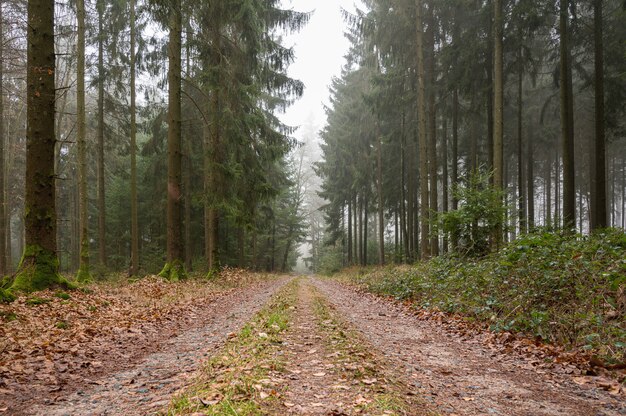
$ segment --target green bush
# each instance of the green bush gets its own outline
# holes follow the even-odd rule
[[[590,350],[606,358],[616,361],[623,360],[626,356],[626,235],[623,231],[611,229],[588,236],[549,232],[542,230],[521,237],[498,252],[480,259],[472,258],[439,257],[413,266],[401,266],[383,269],[373,269],[360,276],[351,276],[374,292],[391,295],[401,299],[411,299],[423,307],[464,314],[491,323],[492,330],[523,332],[553,342]]]
[[[451,236],[452,239],[457,241],[457,251],[465,255],[475,257],[487,254],[490,250],[490,238],[498,227],[503,227],[506,208],[502,203],[505,194],[491,185],[489,181],[491,175],[480,169],[471,175],[467,183],[461,183],[454,193],[459,202],[459,209],[438,214],[434,228]]]

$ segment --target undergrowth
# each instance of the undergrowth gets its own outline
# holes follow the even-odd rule
[[[589,351],[611,362],[623,362],[626,357],[626,234],[620,230],[607,230],[590,236],[573,235],[551,232],[538,232],[522,236],[499,251],[479,259],[458,258],[451,256],[443,256],[412,266],[401,266],[345,272],[345,277],[362,284],[370,291],[415,301],[420,307],[462,314],[475,319],[489,322],[492,330],[522,332],[552,342]]]

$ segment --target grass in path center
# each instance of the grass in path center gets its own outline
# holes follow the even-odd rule
[[[371,348],[354,329],[344,322],[316,289],[312,288],[314,292],[313,304],[316,320],[337,369],[340,369],[342,378],[354,393],[358,393],[356,399],[353,403],[355,414],[380,415],[433,415],[419,399],[411,394],[403,384],[390,375],[390,369],[373,354]]]
[[[288,328],[296,296],[297,281],[292,281],[271,299],[269,303],[237,334],[230,336],[226,345],[203,365],[192,384],[174,397],[164,415],[184,415],[196,413],[206,415],[268,415],[267,409],[280,397],[280,383],[274,381],[275,375],[285,366],[281,355],[275,352],[281,348],[281,338],[284,331]]]

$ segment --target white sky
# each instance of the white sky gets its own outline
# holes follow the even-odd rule
[[[303,97],[290,107],[280,118],[289,126],[301,126],[308,125],[318,130],[324,125],[326,117],[324,112],[323,105],[328,103],[329,94],[328,87],[333,76],[339,76],[344,61],[343,57],[349,49],[349,43],[343,35],[345,24],[341,15],[341,8],[348,10],[354,10],[354,0],[283,0],[283,6],[298,11],[308,12],[314,11],[310,21],[300,32],[286,36],[284,44],[288,46],[293,46],[295,50],[296,60],[289,68],[288,73],[290,77],[304,81],[305,89]],[[300,129],[296,134],[297,139],[302,139],[301,135],[304,129]]]

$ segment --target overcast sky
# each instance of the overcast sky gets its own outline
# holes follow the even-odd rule
[[[328,104],[328,87],[333,76],[339,76],[344,61],[343,57],[347,52],[349,44],[343,35],[345,26],[341,14],[341,9],[354,10],[355,0],[283,0],[284,7],[299,11],[314,12],[308,24],[298,33],[285,36],[285,45],[295,47],[296,60],[290,67],[288,72],[291,77],[303,81],[305,85],[304,96],[293,105],[281,117],[286,124],[293,126],[302,126],[311,124],[317,130],[323,127],[326,119],[322,104]],[[304,128],[295,135],[300,139]]]

